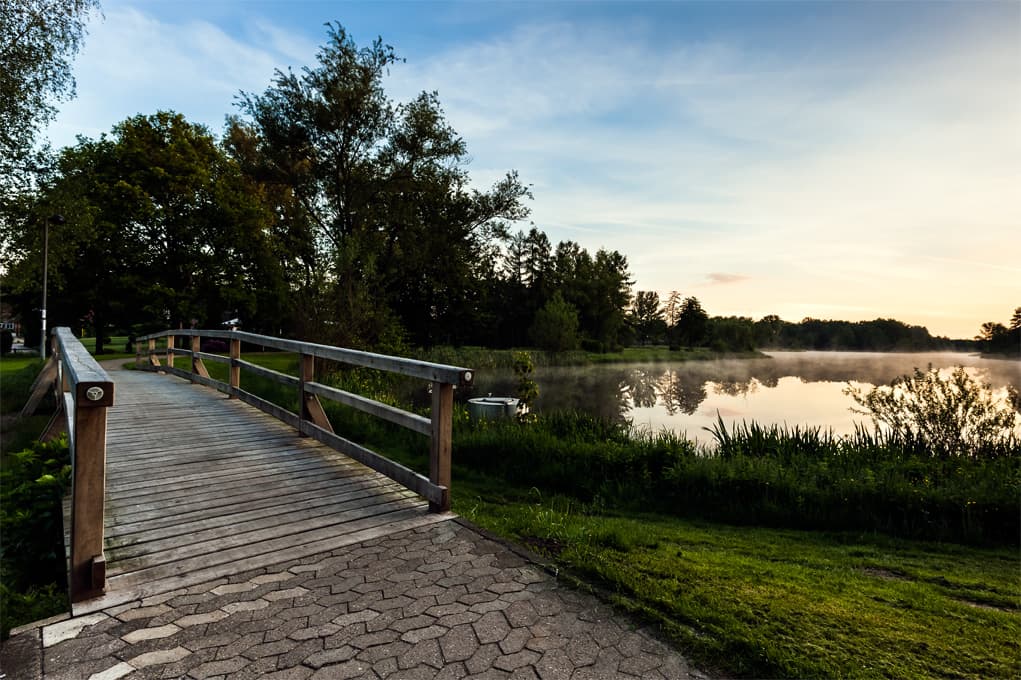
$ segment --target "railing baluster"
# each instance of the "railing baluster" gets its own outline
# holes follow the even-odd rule
[[[230,398],[237,398],[240,387],[240,373],[241,367],[237,362],[240,358],[240,339],[233,336],[230,339],[230,355],[231,361],[229,373]]]
[[[430,482],[445,489],[441,503],[430,503],[430,510],[444,512],[450,510],[451,462],[453,395],[453,385],[448,383],[432,382],[432,403],[431,416],[432,430],[430,442]]]

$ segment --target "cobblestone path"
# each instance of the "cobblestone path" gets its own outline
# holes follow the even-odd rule
[[[705,678],[672,649],[592,597],[574,591],[506,547],[452,520],[325,554],[256,571],[21,632],[6,642],[3,656],[5,677],[47,680],[141,678],[419,679],[498,678],[530,679]]]

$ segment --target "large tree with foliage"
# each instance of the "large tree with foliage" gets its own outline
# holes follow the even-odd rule
[[[436,93],[422,93],[410,102],[395,105],[384,92],[383,78],[399,60],[392,48],[380,40],[360,49],[341,26],[330,26],[328,43],[319,51],[317,66],[276,74],[270,87],[262,94],[242,94],[241,108],[247,119],[233,122],[254,137],[251,171],[263,182],[286,186],[302,214],[296,222],[309,249],[318,270],[307,287],[294,292],[315,301],[321,326],[305,328],[304,333],[341,344],[370,345],[388,339],[396,329],[408,332],[413,340],[425,343],[457,340],[451,333],[476,317],[479,302],[473,294],[481,272],[488,264],[491,238],[506,236],[506,221],[525,218],[527,190],[512,172],[486,192],[472,189],[466,167],[468,159],[465,143],[446,122]]]
[[[113,328],[128,330],[132,325],[173,326],[192,322],[217,325],[224,313],[240,315],[248,327],[275,329],[282,302],[279,268],[269,231],[271,213],[250,190],[237,164],[228,158],[205,128],[191,124],[178,114],[162,112],[149,116],[136,116],[115,126],[111,135],[79,142],[61,152],[54,175],[45,181],[9,234],[15,249],[10,278],[16,291],[27,294],[23,311],[29,311],[40,279],[40,221],[55,212],[65,215],[66,223],[52,229],[50,243],[51,305],[54,325],[90,326],[97,336],[97,350],[102,351],[104,336]]]
[[[660,341],[665,336],[666,324],[658,293],[651,291],[637,291],[628,314],[628,319],[635,332],[636,338],[640,343],[646,343]]]
[[[0,4],[0,196],[10,197],[30,184],[41,159],[34,151],[40,130],[56,113],[55,103],[74,96],[75,83],[71,70],[71,61],[80,48],[90,13],[99,7],[97,0],[3,0]]]

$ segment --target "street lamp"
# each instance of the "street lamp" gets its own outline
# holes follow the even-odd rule
[[[47,286],[48,264],[48,233],[50,224],[61,225],[66,222],[64,216],[59,214],[54,214],[44,222],[43,275],[43,289],[41,313],[41,326],[40,357],[45,359],[46,355],[47,331]]]

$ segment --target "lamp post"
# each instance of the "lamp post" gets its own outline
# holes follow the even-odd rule
[[[43,275],[43,288],[41,314],[41,328],[40,351],[40,357],[45,359],[46,355],[47,331],[47,289],[48,267],[48,233],[50,223],[60,225],[66,222],[65,218],[59,214],[54,214],[44,222]]]

